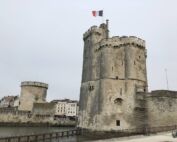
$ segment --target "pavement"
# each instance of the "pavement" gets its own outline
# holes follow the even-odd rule
[[[144,136],[144,135],[133,136],[127,137],[117,138],[107,139],[101,140],[91,141],[87,141],[90,142],[177,142],[177,138],[173,138],[172,135],[172,133],[171,132],[167,132],[165,133],[159,133],[155,135]]]

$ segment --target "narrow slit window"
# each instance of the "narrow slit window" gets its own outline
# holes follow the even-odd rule
[[[116,126],[120,126],[120,120],[116,120]]]

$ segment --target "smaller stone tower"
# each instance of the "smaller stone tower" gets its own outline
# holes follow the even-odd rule
[[[39,82],[27,81],[21,83],[21,88],[20,101],[19,110],[30,111],[32,111],[34,101],[35,102],[45,102],[46,100],[47,91],[48,87],[48,84],[43,83]]]

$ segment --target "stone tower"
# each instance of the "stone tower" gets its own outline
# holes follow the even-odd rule
[[[140,124],[137,116],[143,116],[144,111],[137,111],[138,106],[137,105],[136,98],[137,92],[147,92],[147,85],[146,62],[146,54],[145,41],[139,38],[132,36],[123,36],[108,37],[108,23],[106,24],[102,23],[99,27],[93,25],[83,36],[84,44],[83,63],[82,80],[80,92],[80,106],[79,127],[93,130],[104,131],[124,129],[134,128],[141,127],[141,122]]]
[[[45,102],[46,100],[47,91],[48,87],[48,84],[43,83],[39,82],[27,81],[21,83],[21,88],[20,101],[19,110],[30,111],[32,111],[34,101],[35,102]]]

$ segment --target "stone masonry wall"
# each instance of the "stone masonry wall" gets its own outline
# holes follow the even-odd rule
[[[35,102],[44,102],[46,101],[46,97],[47,93],[48,85],[44,83],[36,82],[26,81],[28,82],[22,82],[21,87],[20,101],[19,110],[28,111],[32,111],[34,101]]]
[[[46,122],[51,123],[53,122],[53,117],[43,115],[39,116],[32,115],[31,113],[22,111],[3,111],[5,112],[0,112],[0,122],[3,123],[1,122],[14,123],[29,123],[27,122],[36,123],[42,123]]]
[[[167,91],[163,90],[148,92],[148,87],[146,65],[147,52],[146,52],[145,41],[137,37],[131,36],[126,36],[120,37],[118,36],[106,38],[107,26],[103,23],[100,27],[94,26],[89,29],[83,36],[84,42],[83,67],[81,88],[80,89],[80,96],[79,127],[99,131],[106,131],[128,129],[132,129],[143,128],[140,130],[146,130],[147,127],[156,127],[158,132],[162,127],[169,131],[173,126],[177,125],[177,92],[173,91]]]
[[[103,130],[107,131],[112,130],[128,129],[137,128],[143,125],[138,123],[139,119],[135,117],[137,113],[135,109],[136,107],[136,89],[140,87],[145,93],[147,90],[146,61],[146,53],[145,44],[144,40],[132,36],[130,37],[118,37],[106,38],[106,32],[107,30],[104,25],[103,27],[96,27],[94,26],[88,31],[84,34],[84,47],[83,64],[82,81],[80,93],[80,108],[79,127],[89,129],[101,131]],[[140,114],[143,112],[137,112]]]
[[[153,91],[146,96],[146,100],[147,106],[146,105],[148,112],[148,125],[149,127],[153,127],[170,126],[177,125],[177,104],[176,106],[177,102],[177,92],[173,91],[157,90],[159,91]]]

